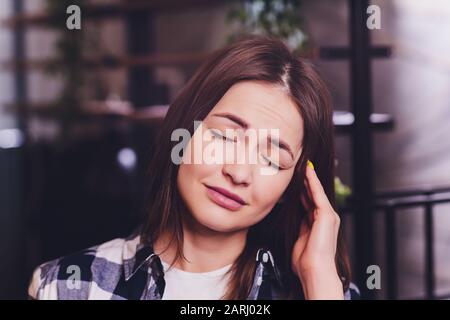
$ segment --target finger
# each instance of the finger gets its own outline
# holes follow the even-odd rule
[[[337,232],[336,227],[332,219],[329,219],[326,215],[321,219],[315,220],[309,233],[308,243],[313,243],[317,254],[321,254],[325,257],[330,257],[330,261],[335,257],[337,246]]]
[[[312,207],[310,201],[309,203],[308,198],[312,200],[312,196],[308,186],[306,180],[304,180],[304,192],[301,192],[301,201],[304,208],[306,212],[310,212],[315,207]]]
[[[341,229],[340,228],[341,220],[338,214],[336,212],[336,216],[335,231],[335,241],[337,245],[338,242],[339,234]],[[337,250],[337,247],[336,248]]]
[[[306,165],[306,172],[307,184],[314,203],[317,209],[328,209],[332,208],[327,196],[319,179],[314,169],[313,169]]]
[[[302,220],[303,221],[307,224],[310,229],[315,218],[314,213],[315,211],[314,204],[310,205],[312,200],[307,200],[309,199],[307,198],[312,199],[312,197],[309,191],[308,192],[308,188],[305,183],[305,192],[301,194],[301,200],[304,210],[305,215]],[[308,193],[308,195],[305,194]]]

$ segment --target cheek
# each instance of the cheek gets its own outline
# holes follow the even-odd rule
[[[200,125],[195,131],[192,137],[188,142],[184,150],[182,160],[181,166],[186,166],[187,168],[183,170],[185,170],[192,173],[196,173],[197,176],[202,176],[202,172],[212,172],[218,168],[219,161],[213,161],[217,159],[214,157],[215,153],[208,152],[216,145],[212,143],[212,139],[209,132],[205,132],[204,126]],[[216,160],[224,161],[223,157]]]
[[[292,173],[287,172],[283,172],[276,176],[258,176],[257,180],[254,184],[254,195],[255,203],[260,211],[263,212],[270,210],[276,203],[280,198],[287,187],[292,177]]]
[[[197,195],[200,191],[199,188],[202,188],[201,182],[207,180],[211,177],[217,175],[217,172],[220,172],[220,165],[208,165],[203,163],[195,164],[195,161],[194,161],[191,143],[188,143],[186,150],[183,156],[183,163],[180,164],[177,177],[177,184],[182,196],[186,202],[197,202],[197,198],[193,195]],[[186,161],[184,159],[192,159]],[[194,203],[190,203],[191,206]]]
[[[199,143],[198,139],[201,135],[198,129],[197,129],[187,145],[182,159],[183,159],[179,169],[178,178],[181,182],[188,181],[195,179],[201,179],[209,175],[217,169],[215,165],[207,165],[203,163],[202,158],[202,153],[203,151],[201,147],[204,147],[205,143]]]
[[[193,193],[197,190],[195,190],[198,186],[197,184],[206,178],[212,175],[216,172],[217,168],[211,165],[193,164],[181,164],[179,168],[178,174],[177,181],[179,188],[186,192],[190,193],[191,192]]]

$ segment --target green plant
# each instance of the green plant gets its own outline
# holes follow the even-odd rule
[[[75,1],[69,0],[47,0],[46,4],[49,17],[49,26],[58,32],[58,36],[55,45],[55,59],[51,60],[47,66],[47,73],[59,76],[63,85],[61,92],[51,109],[58,117],[60,121],[62,130],[60,138],[60,142],[64,143],[68,140],[71,122],[76,117],[80,110],[84,80],[83,49],[85,38],[84,30],[69,30],[66,26],[66,20],[68,16],[66,10],[70,5],[75,4],[81,7],[86,3],[86,0],[79,0]]]
[[[85,35],[82,28],[81,30],[70,30],[66,28],[66,23],[67,15],[66,8],[75,2],[72,0],[47,0],[47,9],[50,16],[50,25],[60,32],[56,44],[56,60],[49,65],[48,71],[55,74],[59,74],[62,78],[64,86],[58,103],[62,105],[66,111],[76,112],[80,105],[81,93],[84,78],[83,63],[83,46],[85,39]],[[80,6],[86,3],[86,0],[78,0],[74,3]]]
[[[68,17],[67,8],[74,4],[79,6],[82,12],[90,0],[47,0],[46,4],[49,17],[49,26],[57,32],[57,37],[55,45],[55,58],[48,63],[46,71],[50,74],[58,76],[62,83],[62,89],[59,95],[53,103],[49,106],[53,114],[57,116],[62,128],[61,139],[62,144],[70,138],[70,130],[73,120],[77,119],[83,112],[83,105],[86,101],[88,92],[93,98],[104,99],[107,95],[107,90],[99,69],[90,68],[89,59],[90,55],[97,56],[105,51],[101,49],[100,27],[97,21],[90,21],[88,27],[82,22],[82,26],[80,30],[69,30],[66,26],[66,22]]]
[[[264,34],[274,36],[283,40],[293,51],[304,52],[308,47],[308,36],[304,30],[303,21],[300,8],[301,4],[301,0],[241,0],[239,1],[231,1],[233,5],[228,14],[227,19],[227,23],[237,22],[240,26],[239,30],[229,36],[230,42],[241,36],[249,34]]]
[[[336,203],[338,207],[341,207],[345,205],[347,199],[351,194],[352,193],[350,188],[342,183],[339,177],[335,177],[334,183],[335,189],[335,191]]]

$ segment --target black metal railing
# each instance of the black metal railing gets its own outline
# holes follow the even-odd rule
[[[424,208],[424,213],[425,273],[425,297],[419,297],[426,299],[433,299],[450,298],[450,293],[442,295],[436,296],[434,246],[434,217],[433,210],[436,204],[450,203],[450,187],[443,187],[439,188],[428,188],[400,191],[377,193],[375,197],[375,210],[384,212],[385,224],[385,245],[386,259],[387,281],[387,299],[398,299],[397,253],[397,233],[396,214],[399,209]]]

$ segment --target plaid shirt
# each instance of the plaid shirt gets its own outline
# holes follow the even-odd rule
[[[163,267],[159,258],[153,251],[152,247],[143,245],[140,240],[140,236],[135,235],[125,239],[116,239],[43,264],[36,268],[29,286],[28,293],[30,299],[83,299],[106,300],[140,300],[160,300],[164,293],[165,284]],[[252,300],[265,300],[280,299],[280,276],[270,251],[265,249],[259,249],[256,256],[256,269],[253,284],[247,299]],[[350,287],[345,293],[345,299],[352,299],[359,298],[359,291],[352,283]]]

